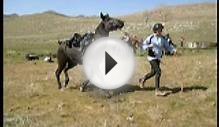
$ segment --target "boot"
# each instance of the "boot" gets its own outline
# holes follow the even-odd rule
[[[168,94],[165,92],[163,92],[157,89],[155,91],[155,95],[158,96],[166,96]]]

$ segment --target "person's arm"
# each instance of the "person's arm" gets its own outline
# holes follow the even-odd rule
[[[145,51],[146,50],[149,48],[153,47],[153,46],[152,42],[150,45],[150,37],[147,37],[145,41],[143,42],[142,47]]]
[[[176,49],[171,43],[170,45],[168,41],[164,39],[163,42],[164,40],[164,47],[166,51],[170,52],[170,54],[172,54],[176,53]]]

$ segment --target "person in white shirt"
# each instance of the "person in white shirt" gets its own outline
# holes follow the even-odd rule
[[[148,52],[148,57],[147,55],[148,60],[150,63],[151,67],[151,71],[139,79],[139,84],[141,88],[143,88],[146,81],[147,80],[152,77],[155,76],[155,95],[160,96],[164,96],[167,94],[164,92],[160,91],[160,78],[161,74],[160,61],[161,63],[162,55],[165,53],[163,52],[168,52],[171,54],[177,53],[176,52],[176,50],[172,43],[169,43],[169,40],[165,38],[162,34],[162,29],[163,31],[164,27],[161,23],[156,23],[153,27],[153,31],[154,33],[147,37],[145,41],[143,43],[142,48]]]

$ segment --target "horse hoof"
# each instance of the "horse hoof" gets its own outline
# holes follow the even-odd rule
[[[63,92],[64,90],[64,88],[61,88],[60,91]]]
[[[65,86],[66,89],[70,88],[68,87],[70,86]]]
[[[79,88],[80,92],[84,92],[84,88],[82,87]]]

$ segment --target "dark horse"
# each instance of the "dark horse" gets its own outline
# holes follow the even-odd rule
[[[80,48],[83,55],[86,49],[94,40],[95,34],[91,32],[87,33],[86,33],[82,36],[82,40],[80,42]]]
[[[64,70],[65,78],[65,83],[64,87],[67,87],[69,81],[68,70],[78,65],[82,65],[82,59],[83,53],[86,48],[86,47],[90,42],[86,43],[86,41],[82,41],[87,39],[84,37],[89,37],[87,35],[83,37],[79,34],[75,33],[73,37],[69,40],[64,43],[59,41],[59,45],[60,43],[57,53],[57,57],[58,67],[55,73],[56,75],[57,80],[58,84],[58,89],[61,89],[62,87],[60,80],[60,75],[63,70]],[[91,34],[87,34],[92,36],[96,39],[102,37],[107,37],[109,36],[109,32],[112,31],[119,29],[122,29],[123,25],[124,27],[124,22],[121,20],[114,18],[110,17],[108,14],[104,15],[103,15],[101,11],[100,16],[100,17],[102,20],[95,30],[95,32],[93,35]],[[82,89],[83,92],[83,89],[89,81],[87,79],[83,85],[83,86],[79,88]],[[83,46],[78,49],[79,45],[81,46]],[[88,38],[87,40],[90,41]]]

